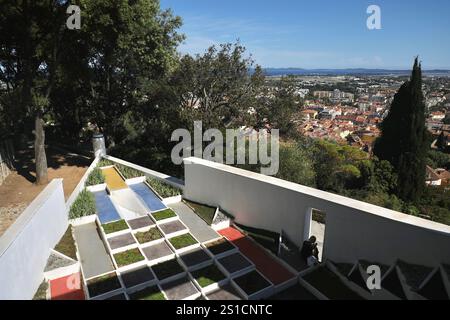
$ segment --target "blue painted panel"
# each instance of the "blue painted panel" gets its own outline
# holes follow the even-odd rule
[[[161,210],[167,208],[153,191],[144,183],[139,183],[130,185],[129,186],[144,202],[151,211],[156,211]]]
[[[120,220],[121,218],[105,190],[93,192],[95,199],[96,206],[99,219],[102,224],[114,221]]]

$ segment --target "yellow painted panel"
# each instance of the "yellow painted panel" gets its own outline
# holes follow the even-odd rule
[[[103,175],[104,173],[106,183],[109,189],[109,190],[113,191],[123,189],[128,187],[121,176],[120,176],[115,167],[109,167],[111,168],[102,169]]]

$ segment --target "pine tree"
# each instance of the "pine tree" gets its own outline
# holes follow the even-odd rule
[[[388,115],[381,125],[381,136],[376,142],[374,148],[374,153],[380,159],[389,161],[397,171],[398,177],[398,182],[397,195],[402,199],[406,201],[416,201],[421,195],[425,186],[425,173],[427,146],[427,137],[425,125],[425,107],[422,89],[422,76],[421,65],[416,57],[410,80],[404,83],[395,96],[389,111]]]

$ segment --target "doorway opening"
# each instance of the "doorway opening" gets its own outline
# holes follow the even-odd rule
[[[326,213],[323,211],[314,208],[310,208],[307,213],[305,219],[306,219],[305,223],[304,240],[308,240],[311,236],[315,236],[316,238],[317,247],[319,251],[318,257],[319,261],[323,261],[324,255],[323,253],[324,249],[325,234],[326,224]]]

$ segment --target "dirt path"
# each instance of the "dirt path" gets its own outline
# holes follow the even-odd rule
[[[35,176],[33,154],[33,149],[17,152],[16,169],[18,170],[11,173],[0,187],[0,237],[4,232],[10,226],[33,199],[44,189],[46,185],[38,186],[34,184]],[[48,173],[49,181],[55,178],[64,178],[63,183],[65,198],[68,198],[89,166],[92,161],[87,158],[68,153],[47,149],[48,169]]]

